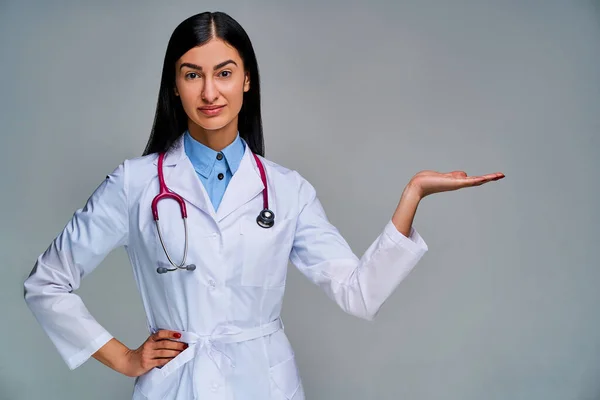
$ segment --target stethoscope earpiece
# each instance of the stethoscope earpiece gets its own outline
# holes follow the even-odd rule
[[[191,265],[188,265],[184,268],[189,271],[194,271],[196,268],[197,267],[193,264],[189,264]]]
[[[190,265],[183,266],[179,266],[175,268],[171,268],[171,269],[164,267],[158,267],[157,269],[157,273],[162,274],[173,271],[176,271],[177,269],[181,269],[189,271],[193,271],[197,268],[196,267],[194,264],[188,264]]]
[[[275,218],[274,214],[271,210],[267,209],[263,209],[258,215],[256,220],[258,225],[262,227],[263,228],[271,228],[274,224],[274,218]]]

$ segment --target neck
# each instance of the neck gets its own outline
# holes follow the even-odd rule
[[[208,147],[218,152],[222,150],[232,143],[236,138],[238,133],[237,126],[237,119],[229,124],[219,129],[213,130],[207,130],[190,121],[188,123],[188,130],[191,137]]]

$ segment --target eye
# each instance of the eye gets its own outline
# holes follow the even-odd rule
[[[225,71],[221,71],[219,74],[220,77],[226,78],[232,75],[231,71],[227,70],[223,70]]]
[[[185,75],[186,80],[187,79],[194,79],[200,76],[195,72],[190,72]]]

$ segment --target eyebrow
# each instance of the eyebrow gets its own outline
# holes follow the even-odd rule
[[[187,67],[201,71],[204,69],[202,67],[192,63],[189,63],[185,62],[180,65],[180,71],[183,67]],[[213,70],[217,70],[231,63],[237,66],[236,62],[230,59],[229,59],[218,64],[213,67]]]

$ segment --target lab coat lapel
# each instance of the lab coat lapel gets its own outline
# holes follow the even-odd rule
[[[185,201],[201,210],[215,219],[215,212],[209,197],[190,160],[185,153],[183,134],[174,144],[166,154],[163,165],[165,181],[168,188],[172,191],[180,195]],[[156,166],[158,161],[155,161]]]
[[[231,179],[227,187],[216,214],[217,221],[220,221],[258,195],[262,193],[264,187],[252,153],[249,146],[247,145],[238,169]]]

